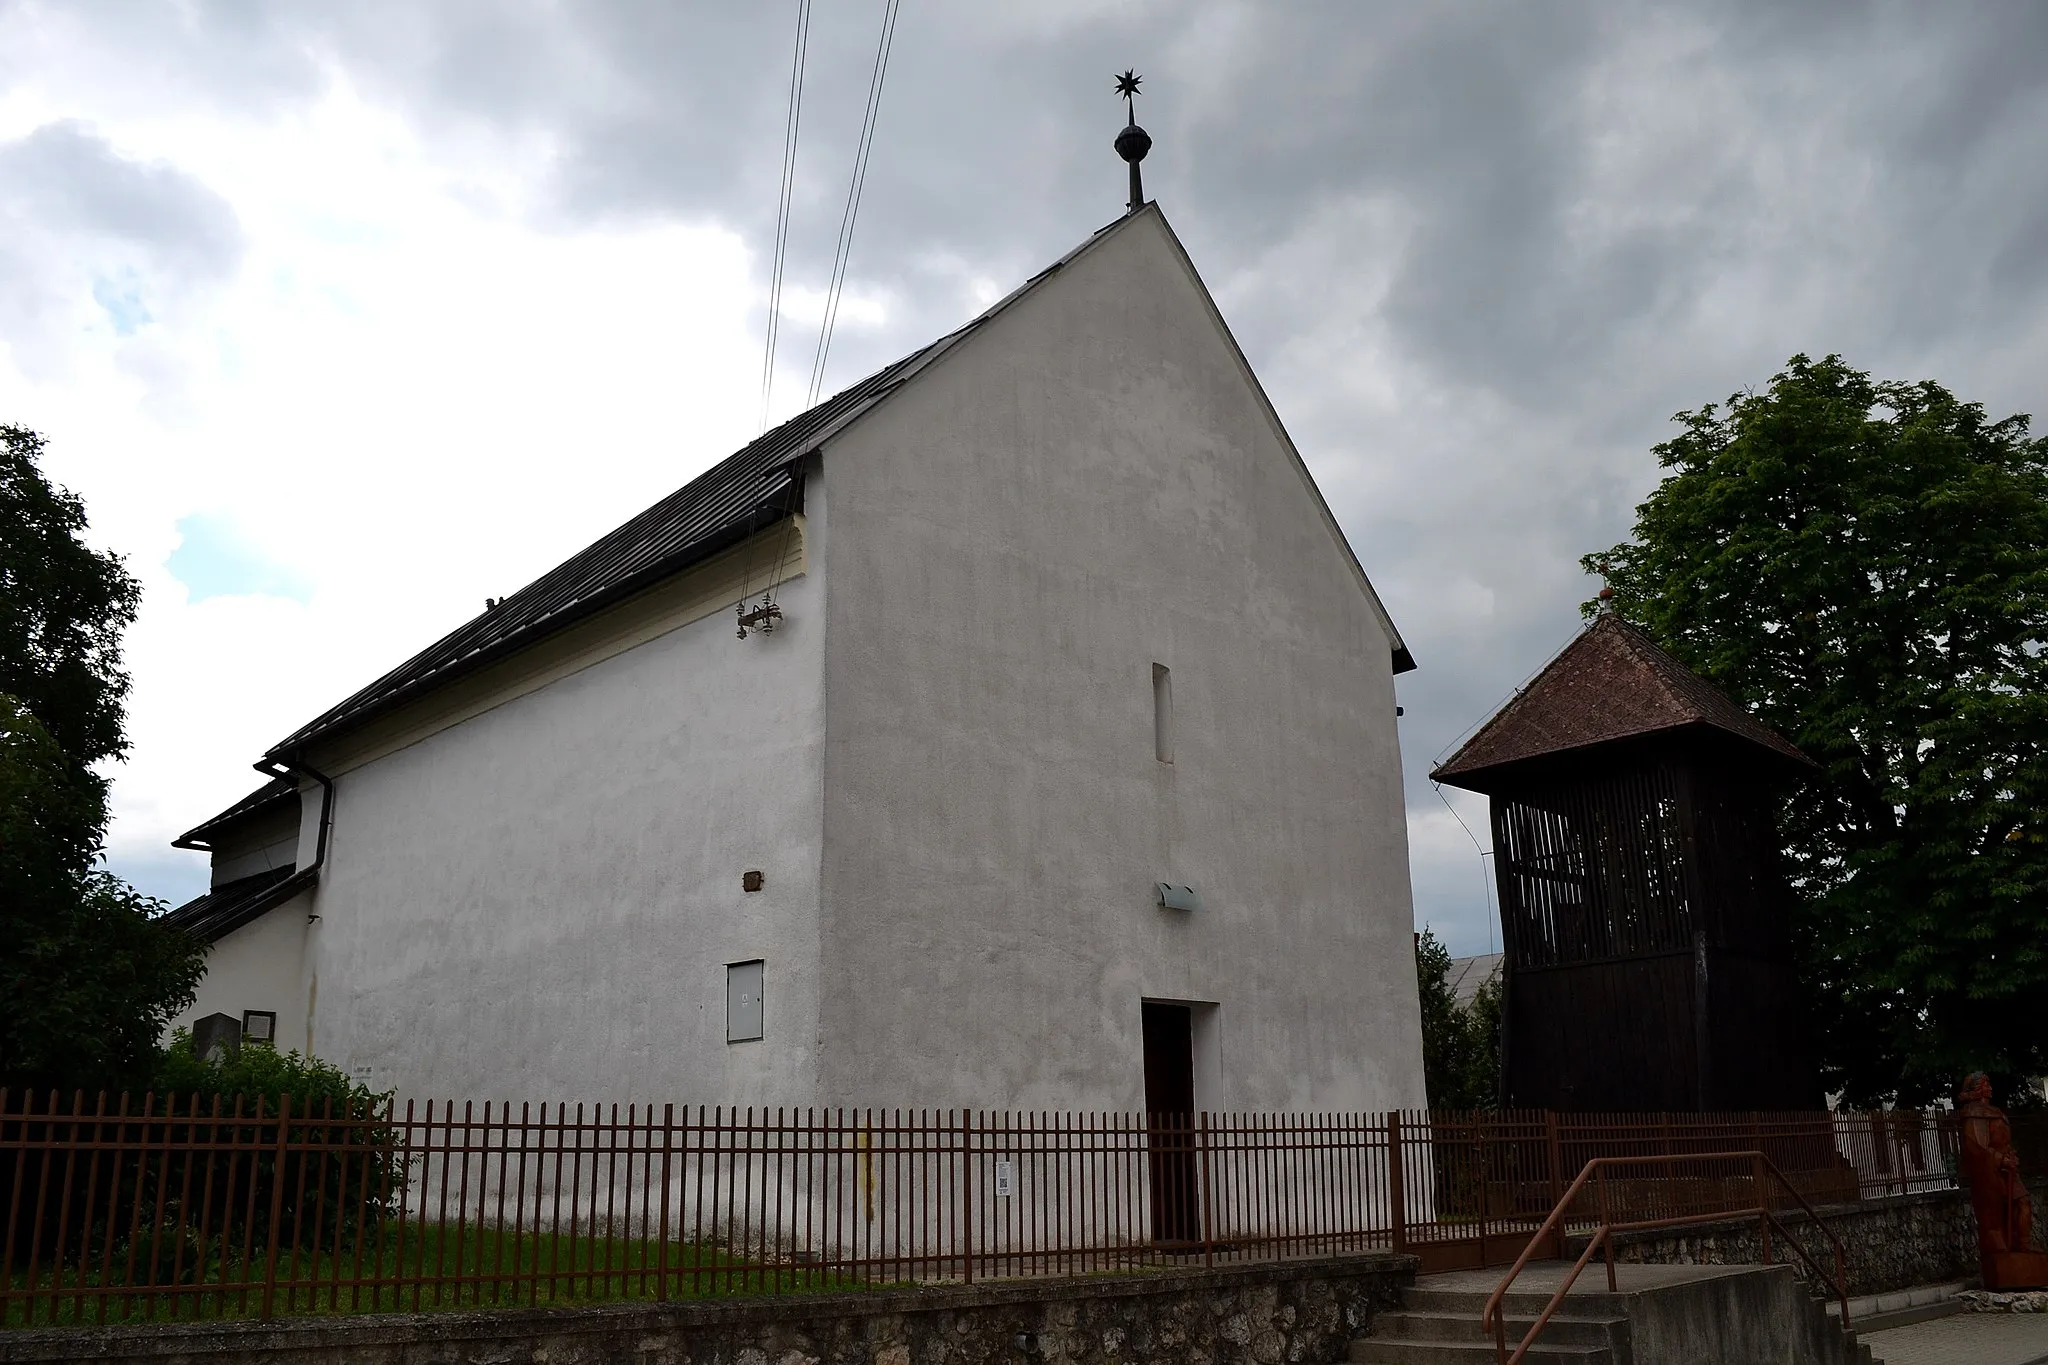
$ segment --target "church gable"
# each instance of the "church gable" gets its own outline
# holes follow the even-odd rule
[[[1185,278],[1191,301],[1207,321],[1209,337],[1227,350],[1237,382],[1216,384],[1216,396],[1226,401],[1234,397],[1248,403],[1267,427],[1285,463],[1305,494],[1315,522],[1321,526],[1367,599],[1372,612],[1388,639],[1394,673],[1413,670],[1415,661],[1300,454],[1192,260],[1156,205],[1148,205],[1141,217],[1149,218],[1167,255]]]
[[[1414,667],[1409,652],[1191,262],[1156,205],[1149,205],[1110,226],[1004,303],[883,405],[827,446],[827,474],[841,497],[860,502],[871,473],[840,466],[878,461],[876,491],[905,513],[966,526],[994,519],[990,543],[1084,558],[1116,582],[1214,580],[1217,608],[1227,614],[1288,617],[1329,584],[1341,582],[1381,633],[1393,673]]]

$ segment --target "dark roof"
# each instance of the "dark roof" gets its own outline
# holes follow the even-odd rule
[[[1613,742],[1688,727],[1707,727],[1803,768],[1814,766],[1796,747],[1736,705],[1726,695],[1684,667],[1631,624],[1608,612],[1598,617],[1431,776],[1436,780],[1469,787],[1474,777],[1511,765]]]
[[[312,869],[300,872],[289,866],[262,872],[221,885],[162,916],[157,923],[181,929],[211,943],[250,922],[314,884],[318,874]]]
[[[278,776],[214,816],[182,834],[171,845],[180,848],[206,848],[208,838],[230,824],[273,807],[280,807],[297,800],[298,788],[296,781]]]
[[[1126,219],[1120,217],[972,321],[775,428],[550,571],[309,722],[268,751],[270,757],[283,757],[455,676],[510,653],[708,557],[796,509],[796,463]]]

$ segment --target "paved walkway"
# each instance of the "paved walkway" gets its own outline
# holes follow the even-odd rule
[[[1966,1312],[1858,1336],[1885,1365],[2048,1365],[2048,1315]]]

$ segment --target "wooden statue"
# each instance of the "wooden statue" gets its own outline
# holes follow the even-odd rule
[[[1971,1073],[1958,1094],[1961,1138],[1961,1163],[1978,1225],[1982,1278],[1986,1289],[2001,1290],[2048,1287],[2048,1254],[2032,1248],[2033,1211],[2029,1192],[2020,1174],[2018,1156],[2012,1145],[2010,1125],[2004,1112],[1992,1104],[1992,1088],[1985,1073]]]

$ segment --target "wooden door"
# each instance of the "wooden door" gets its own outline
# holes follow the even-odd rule
[[[1195,1142],[1192,1011],[1185,1005],[1147,1001],[1142,1004],[1146,1103],[1152,1222],[1155,1242],[1189,1243],[1201,1241],[1198,1157]]]

